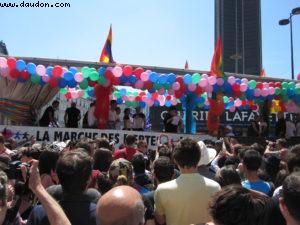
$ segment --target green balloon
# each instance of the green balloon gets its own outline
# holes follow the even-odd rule
[[[282,82],[282,88],[283,88],[287,89],[288,87],[288,83],[286,82]]]
[[[86,67],[82,67],[81,70],[82,73],[84,78],[88,78],[89,77],[89,73],[90,69],[89,68],[85,66]]]
[[[275,95],[280,95],[281,93],[281,89],[277,87],[275,89]]]
[[[162,85],[158,83],[154,83],[153,87],[154,87],[155,90],[157,90],[161,88],[162,86]]]
[[[65,88],[61,88],[60,91],[61,94],[65,94],[69,91]]]
[[[255,89],[256,85],[257,84],[255,80],[250,80],[248,83],[248,87],[251,89]]]
[[[300,87],[296,87],[295,89],[295,93],[296,95],[300,95]]]
[[[223,96],[223,99],[224,103],[228,103],[229,102],[229,98],[227,96]]]
[[[133,91],[133,96],[138,96],[139,94],[136,90],[134,93]]]
[[[92,71],[89,75],[90,79],[93,81],[97,81],[99,79],[99,75],[97,71]]]
[[[171,88],[171,84],[169,83],[165,83],[164,86],[165,89],[168,90]]]
[[[32,75],[30,78],[30,79],[33,83],[38,84],[40,82],[41,78],[40,76],[36,75]]]
[[[286,88],[282,88],[281,93],[282,96],[286,96],[287,94],[287,89]]]
[[[129,101],[125,101],[125,105],[129,107],[131,106],[131,102]]]
[[[289,82],[288,84],[288,88],[293,89],[295,88],[295,83],[293,82]]]
[[[104,85],[106,82],[106,80],[104,76],[99,76],[98,82],[100,85]]]
[[[79,85],[79,87],[83,90],[87,89],[88,87],[88,83],[87,79],[84,79]]]
[[[194,73],[192,76],[192,83],[197,84],[198,84],[201,78],[200,74],[198,73]]]

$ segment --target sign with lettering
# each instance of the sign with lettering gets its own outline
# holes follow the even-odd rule
[[[151,132],[137,132],[133,131],[113,130],[86,129],[64,128],[51,128],[41,127],[19,126],[10,126],[0,125],[0,132],[7,138],[13,138],[17,141],[21,141],[30,138],[31,136],[35,137],[37,142],[52,142],[56,141],[60,142],[70,140],[76,140],[84,138],[88,138],[95,139],[93,138],[103,137],[107,138],[110,142],[114,141],[117,146],[124,143],[125,138],[129,134],[135,135],[138,140],[145,140],[148,144],[149,149],[156,149],[157,139],[163,136],[164,141],[167,137],[170,142],[176,142],[181,139],[187,137],[192,137],[198,141],[203,140],[217,140],[213,137],[208,135],[198,135],[176,134],[167,133]]]

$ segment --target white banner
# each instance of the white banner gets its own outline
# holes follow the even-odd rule
[[[0,132],[7,138],[13,138],[17,141],[21,141],[30,137],[34,136],[37,142],[51,142],[58,141],[75,140],[80,139],[85,137],[93,139],[99,137],[103,137],[107,138],[110,142],[114,141],[117,147],[124,142],[125,138],[129,133],[135,135],[138,140],[145,140],[148,144],[149,149],[156,149],[157,140],[160,137],[161,142],[176,142],[181,139],[186,137],[190,137],[196,139],[197,141],[202,140],[216,140],[216,138],[208,135],[199,135],[177,134],[166,133],[152,132],[130,131],[118,130],[104,130],[94,129],[56,128],[37,127],[23,126],[10,126],[0,125]]]

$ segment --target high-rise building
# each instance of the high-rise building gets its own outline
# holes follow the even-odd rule
[[[222,40],[223,50],[223,68],[224,72],[228,72],[244,74],[259,75],[262,67],[261,24],[261,9],[260,0],[215,0],[215,42],[220,36]]]

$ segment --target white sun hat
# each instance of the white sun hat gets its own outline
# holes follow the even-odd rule
[[[200,160],[198,163],[198,166],[207,165],[216,157],[217,153],[217,151],[215,149],[206,147],[206,146],[203,141],[199,141],[198,144],[200,148],[201,155]]]

